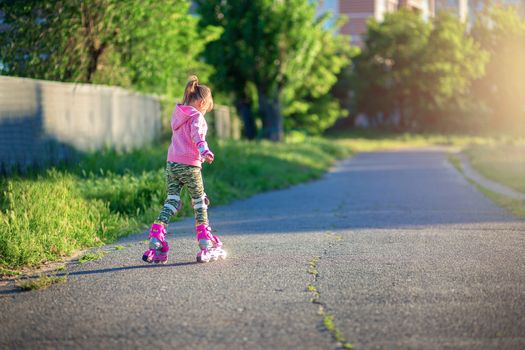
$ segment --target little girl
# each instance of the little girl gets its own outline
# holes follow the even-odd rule
[[[172,140],[168,150],[166,171],[167,189],[167,198],[159,215],[151,227],[149,235],[149,249],[142,254],[144,262],[167,263],[169,247],[166,238],[166,230],[170,217],[180,211],[182,205],[180,195],[182,188],[185,184],[192,199],[196,222],[196,234],[200,249],[197,255],[197,262],[206,262],[226,257],[226,253],[222,248],[222,244],[217,236],[212,235],[208,220],[207,211],[209,201],[204,191],[203,181],[201,173],[202,162],[213,163],[214,155],[208,147],[206,140],[207,126],[204,114],[213,110],[213,102],[211,91],[206,85],[199,85],[197,76],[191,76],[185,88],[183,104],[177,104],[171,120]]]

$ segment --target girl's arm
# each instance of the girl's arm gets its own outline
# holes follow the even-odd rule
[[[192,121],[190,131],[191,129],[191,136],[200,154],[208,163],[212,162],[214,158],[214,154],[209,148],[207,143],[205,139],[206,134],[206,130],[205,121],[204,122],[201,120],[202,116],[199,116]]]

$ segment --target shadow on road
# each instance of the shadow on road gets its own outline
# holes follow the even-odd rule
[[[95,274],[108,273],[122,271],[139,269],[160,268],[166,268],[170,267],[171,268],[180,266],[184,266],[198,264],[195,260],[192,262],[183,262],[168,264],[148,264],[127,266],[110,268],[90,270],[72,272],[70,273],[60,273],[55,276],[66,276],[87,275]]]
[[[169,264],[149,264],[137,265],[118,267],[99,269],[78,271],[70,272],[51,273],[49,274],[57,277],[70,276],[80,276],[97,274],[117,272],[129,270],[143,269],[158,268],[170,268],[190,265],[199,264],[195,261],[190,262],[181,262]],[[0,295],[9,295],[13,294],[22,293],[22,291],[13,285],[9,287],[0,291]],[[39,276],[33,276],[30,278],[35,278]]]

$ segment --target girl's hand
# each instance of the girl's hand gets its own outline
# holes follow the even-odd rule
[[[213,163],[214,157],[213,153],[210,152],[204,156],[204,160],[209,164]]]
[[[199,152],[202,158],[204,158],[204,162],[205,161],[210,164],[212,163],[214,159],[214,155],[208,147],[207,143],[204,141],[202,141],[197,144],[197,145]]]

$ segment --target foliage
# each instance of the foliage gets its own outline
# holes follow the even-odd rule
[[[386,15],[382,23],[372,19],[368,24],[367,31],[365,35],[365,47],[361,53],[355,60],[356,103],[358,111],[370,115],[375,123],[400,123],[403,128],[410,127],[416,116],[416,107],[411,103],[421,97],[421,63],[423,59],[430,35],[430,26],[416,13],[404,9]]]
[[[521,19],[513,7],[492,6],[486,8],[478,17],[472,30],[472,35],[490,55],[490,60],[486,68],[486,75],[475,84],[475,94],[478,100],[485,101],[493,114],[489,124],[491,129],[508,130],[524,130],[525,126],[525,39],[525,21]]]
[[[465,124],[471,128],[478,122],[485,121],[481,118],[483,114],[478,102],[473,100],[471,93],[471,86],[474,81],[482,77],[485,72],[484,68],[488,60],[488,55],[472,37],[467,34],[466,24],[461,22],[457,17],[447,12],[440,12],[434,20],[427,47],[422,61],[421,74],[421,95],[420,106],[421,128],[434,130],[439,129],[449,131],[465,130]],[[472,112],[478,114],[473,117]]]
[[[389,124],[403,130],[447,129],[455,130],[462,125],[461,116],[467,116],[466,111],[479,111],[470,96],[472,82],[482,76],[488,58],[486,53],[466,32],[466,26],[457,18],[446,12],[441,12],[430,22],[424,22],[418,14],[408,10],[401,10],[387,15],[382,23],[373,20],[369,23],[366,35],[366,47],[355,61],[354,79],[349,80],[355,85],[357,110],[372,117],[372,122],[376,124]]]
[[[197,31],[197,19],[188,14],[190,3],[184,0],[132,0],[128,1],[108,0],[87,0],[80,2],[73,0],[56,1],[48,0],[16,0],[1,3],[0,9],[5,15],[6,31],[0,32],[0,55],[5,68],[3,74],[51,80],[118,85],[145,91],[174,96],[177,88],[183,85],[189,72],[198,71],[201,76],[209,74],[211,68],[197,59],[207,42],[217,37],[219,33],[217,28],[207,28]]]
[[[252,111],[253,107],[253,93],[250,89],[249,82],[254,80],[255,61],[258,54],[255,50],[261,47],[256,45],[258,38],[262,36],[263,28],[257,25],[257,7],[260,2],[237,1],[220,3],[220,1],[198,1],[198,10],[201,16],[199,24],[202,28],[210,25],[222,27],[223,31],[219,39],[208,43],[204,54],[206,61],[213,65],[215,69],[212,79],[215,86],[219,86],[222,91],[232,93],[234,97],[234,102],[243,120],[245,136],[250,139],[256,138],[256,127]]]
[[[303,131],[310,135],[317,135],[321,134],[327,129],[332,126],[337,119],[344,117],[348,115],[348,111],[342,108],[337,99],[328,93],[325,94],[316,98],[310,96],[308,92],[304,92],[308,97],[303,101],[299,102],[301,105],[301,110],[292,112],[286,111],[284,113],[289,115],[285,120],[285,126],[289,129],[295,129]]]
[[[323,30],[320,28],[315,32],[319,37],[316,41],[320,43],[322,48],[315,57],[315,60],[308,72],[299,72],[297,69],[295,74],[290,74],[290,82],[284,90],[283,95],[285,124],[289,130],[294,128],[306,130],[309,134],[319,134],[334,124],[338,118],[346,116],[348,112],[340,107],[337,99],[331,94],[331,89],[337,82],[342,69],[350,63],[350,58],[358,53],[358,48],[348,46],[349,37],[342,35],[336,35],[335,30],[340,28],[343,22],[339,20],[334,27]],[[326,19],[322,18],[317,22],[317,26],[325,26]]]
[[[224,31],[218,41],[208,44],[206,52],[206,59],[217,68],[214,77],[217,84],[223,86],[233,93],[238,109],[240,101],[249,106],[248,111],[254,109],[255,102],[262,120],[264,137],[277,141],[283,137],[283,109],[295,118],[295,124],[301,124],[301,119],[312,107],[315,100],[326,95],[336,80],[336,75],[345,63],[349,54],[347,40],[332,36],[332,29],[325,29],[327,18],[315,19],[315,3],[305,0],[296,0],[274,1],[268,0],[240,1],[200,0],[199,5],[202,26],[210,25],[223,27]],[[254,115],[238,110],[244,118],[245,127],[254,123],[247,120]]]

